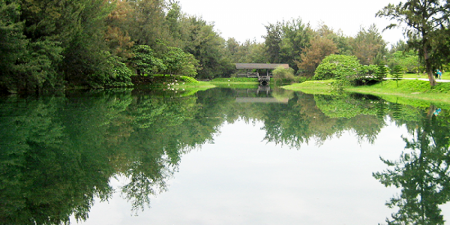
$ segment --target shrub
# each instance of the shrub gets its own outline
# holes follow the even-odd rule
[[[350,81],[356,78],[360,72],[362,66],[361,65],[356,57],[357,56],[337,55],[332,54],[324,58],[321,63],[317,68],[315,72],[314,79],[317,80],[340,79],[345,79]]]
[[[362,75],[367,76],[373,76],[373,77],[377,74],[378,70],[379,69],[377,65],[362,65],[359,73]]]
[[[384,65],[378,65],[378,69],[376,75],[375,73],[375,77],[378,81],[382,81],[387,75],[387,71],[388,73],[386,66]]]
[[[131,83],[131,78],[134,74],[132,70],[127,67],[123,62],[121,62],[117,56],[113,56],[108,52],[105,51],[101,53],[106,60],[101,65],[94,73],[87,76],[86,82],[89,86],[93,88],[116,87],[133,86],[132,81]]]
[[[111,57],[107,60],[111,67],[110,73],[108,78],[106,81],[106,85],[109,86],[119,87],[126,86],[133,86],[133,84],[131,80],[131,76],[135,75],[134,74],[132,70],[126,66],[126,64],[120,61],[119,61],[117,57]]]
[[[273,78],[277,79],[290,80],[290,81],[294,80],[294,70],[291,68],[284,68],[280,66],[279,66],[272,72],[273,74]]]
[[[195,78],[187,76],[180,76],[179,79],[184,82],[189,83],[198,83],[198,82]]]
[[[391,75],[397,82],[397,88],[398,86],[398,80],[403,77],[402,71],[402,67],[398,65],[395,65],[391,70]]]
[[[136,69],[138,77],[139,76],[143,76],[146,74],[152,74],[156,73],[160,71],[165,71],[167,68],[162,59],[156,57],[154,50],[150,47],[146,45],[137,45],[133,47],[133,49],[134,57],[130,58],[129,61],[132,66]]]

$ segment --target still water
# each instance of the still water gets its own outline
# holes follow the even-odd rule
[[[8,97],[0,100],[0,180],[0,224],[57,224],[68,221],[75,224],[389,224],[443,224],[450,215],[450,206],[446,203],[450,198],[449,150],[450,116],[445,106],[422,103],[415,107],[389,102],[370,96],[321,96],[281,90],[233,89],[215,89],[192,94],[169,92],[156,93],[143,90],[129,90],[80,93],[70,93],[63,97],[25,98]]]

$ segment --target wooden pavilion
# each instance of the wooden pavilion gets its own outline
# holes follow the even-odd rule
[[[248,71],[244,74],[238,74],[238,76],[255,77],[257,77],[260,84],[266,85],[270,81],[270,77],[272,77],[272,74],[268,72],[275,69],[278,67],[287,68],[285,69],[289,68],[289,64],[276,64],[256,63],[236,63],[235,65],[237,70],[244,70]],[[260,75],[259,72],[251,72],[254,70],[262,70],[260,69],[265,69],[266,71],[266,75]]]

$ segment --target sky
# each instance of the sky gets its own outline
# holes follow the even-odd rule
[[[147,224],[219,225],[238,224],[312,224],[317,225],[340,224],[352,225],[381,223],[396,210],[388,208],[385,204],[390,198],[398,194],[399,190],[393,187],[387,188],[372,176],[372,172],[383,171],[387,168],[380,158],[397,161],[404,149],[405,143],[401,137],[411,138],[405,126],[396,126],[392,121],[378,133],[375,145],[358,139],[353,132],[344,132],[318,144],[311,138],[308,143],[303,143],[301,149],[291,148],[263,140],[266,135],[263,121],[247,122],[240,120],[233,123],[223,123],[218,133],[214,135],[214,141],[203,145],[182,156],[181,161],[174,175],[166,180],[168,186],[166,191],[151,197],[150,207],[138,212],[138,216],[130,216],[131,204],[120,196],[120,188],[130,182],[125,178],[111,179],[111,185],[118,191],[106,202],[96,202],[89,214],[89,219],[82,225],[99,224],[117,225],[124,224],[142,225]],[[448,204],[442,207],[444,218],[448,218]]]
[[[376,18],[375,14],[390,3],[394,4],[398,4],[400,0],[373,0],[369,1],[353,0],[280,0],[273,1],[255,0],[228,0],[224,1],[200,0],[179,0],[180,5],[183,12],[189,15],[201,16],[204,20],[214,23],[215,30],[219,32],[223,38],[227,39],[232,37],[241,43],[247,40],[255,40],[259,42],[263,41],[262,36],[266,34],[266,30],[264,25],[273,24],[280,21],[300,18],[305,23],[309,23],[313,29],[317,29],[319,24],[323,23],[329,27],[336,31],[341,30],[345,36],[356,36],[361,27],[368,28],[371,24],[375,24],[385,40],[391,44],[395,44],[399,40],[404,39],[400,29],[389,30],[382,32],[385,27],[391,23],[387,18]]]

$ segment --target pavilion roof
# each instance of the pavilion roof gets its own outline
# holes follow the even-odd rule
[[[236,69],[274,69],[280,66],[284,68],[289,68],[289,64],[275,64],[257,63],[236,63]]]

